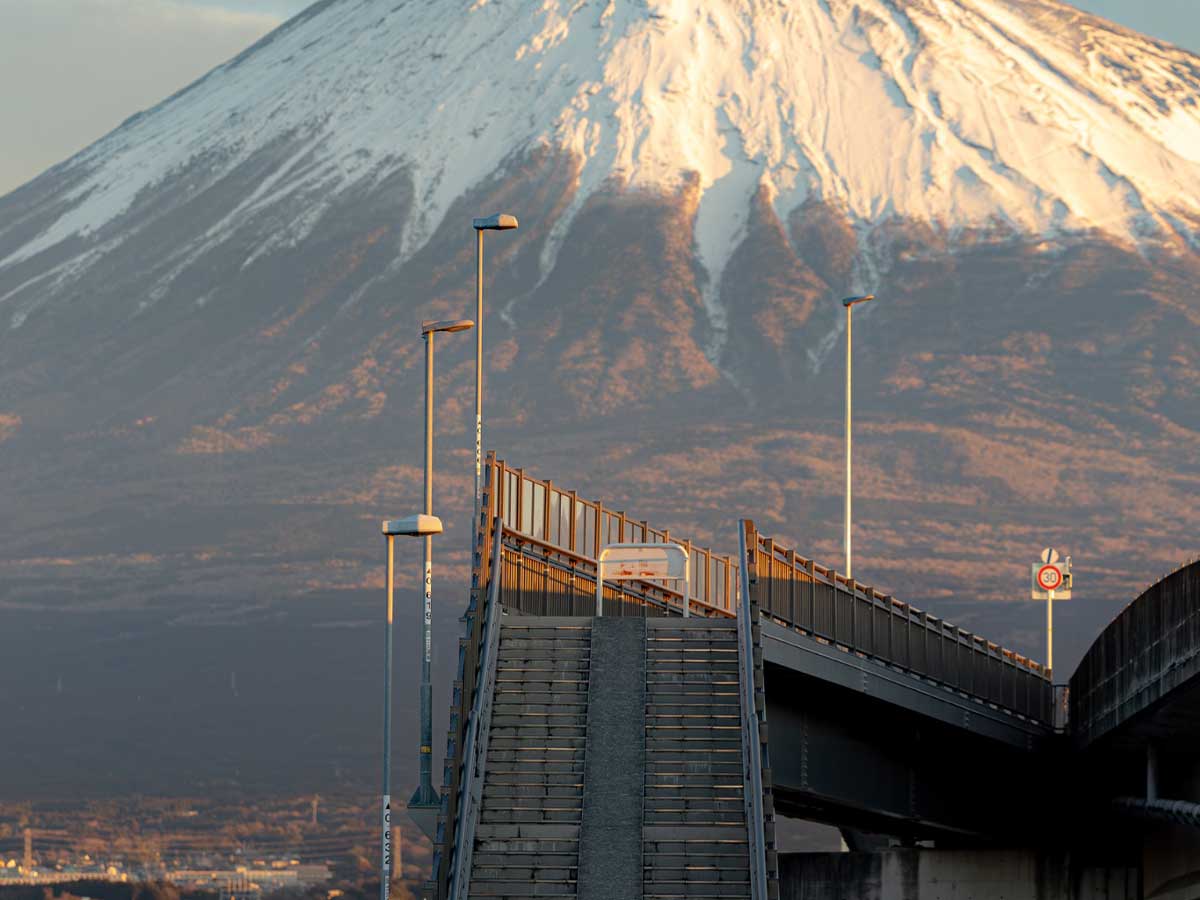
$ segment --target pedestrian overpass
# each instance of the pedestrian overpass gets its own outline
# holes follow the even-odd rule
[[[774,841],[775,813],[836,825],[846,836],[884,835],[901,845],[960,849],[1052,845],[1073,826],[1072,813],[1090,793],[1075,773],[1084,745],[1065,731],[1065,708],[1041,665],[784,548],[743,519],[731,535],[737,554],[721,554],[515,469],[490,455],[474,542],[472,584],[452,698],[431,895],[439,898],[544,896],[599,897],[778,897],[779,860]],[[661,580],[604,582],[604,618],[595,618],[596,558],[607,543],[679,542],[689,550],[691,597]],[[1106,802],[1093,824],[1109,821],[1121,804]]]

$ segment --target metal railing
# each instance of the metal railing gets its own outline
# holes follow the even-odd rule
[[[1028,718],[1047,723],[1054,719],[1053,694],[1046,668],[1017,653],[859,583],[758,535],[756,539],[760,581],[767,594],[757,597],[761,613],[800,632],[881,661]],[[692,544],[633,517],[534,478],[498,459],[489,458],[497,514],[505,525],[505,546],[513,550],[504,570],[504,606],[534,615],[591,615],[594,610],[595,559],[603,545],[618,542],[680,542],[690,551],[692,611],[710,615],[734,615],[739,582],[737,559]],[[647,582],[605,585],[605,609],[615,615],[679,614],[682,595],[672,588]]]
[[[450,877],[448,892],[449,900],[464,900],[468,897],[475,831],[479,812],[482,808],[482,796],[491,710],[494,696],[499,646],[501,610],[499,569],[503,563],[502,529],[495,527],[492,561],[492,572],[484,611],[483,638],[466,732],[456,802],[460,824],[454,831],[449,863]]]
[[[589,562],[593,567],[590,576],[594,588],[594,562],[604,545],[623,542],[666,543],[674,539],[688,550],[693,611],[733,615],[736,608],[737,568],[733,558],[671,535],[669,530],[656,528],[624,512],[607,508],[600,502],[583,499],[575,492],[560,489],[551,482],[532,478],[521,469],[509,467],[504,461],[488,457],[496,489],[496,510],[508,532],[523,537],[527,546],[537,545],[554,552],[548,558]],[[680,598],[680,592],[664,589],[668,596]],[[545,614],[591,614],[590,606],[587,612]],[[605,608],[607,613],[609,595],[605,594]],[[565,596],[573,596],[567,588]]]
[[[802,633],[892,666],[1040,722],[1052,722],[1052,687],[1044,667],[998,645],[807,559],[763,536],[756,535],[756,572],[751,582],[761,614]]]
[[[752,900],[767,900],[768,896],[763,780],[763,746],[760,738],[755,676],[754,628],[756,623],[752,618],[753,610],[751,600],[753,594],[747,583],[748,566],[741,571],[740,600],[737,613],[738,655],[743,763],[745,771],[743,794],[746,814]],[[742,526],[739,530],[739,556],[748,560],[747,529]]]
[[[1185,680],[1200,674],[1200,560],[1182,567],[1150,587],[1120,613],[1090,647],[1071,679],[1069,696],[1071,728],[1076,739],[1087,743],[1110,731]]]

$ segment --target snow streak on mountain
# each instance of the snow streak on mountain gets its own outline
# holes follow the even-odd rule
[[[700,194],[694,222],[695,251],[714,285],[743,234],[751,202],[763,187],[781,219],[808,199],[842,208],[861,233],[895,218],[922,220],[951,234],[965,228],[994,227],[1047,236],[1096,229],[1134,244],[1178,236],[1193,244],[1200,224],[1200,58],[1049,0],[552,0],[526,5],[491,0],[381,3],[376,0],[325,0],[186,90],[137,117],[51,173],[66,187],[53,202],[53,215],[0,223],[0,272],[58,246],[54,263],[0,297],[9,326],[17,329],[40,302],[72,283],[139,229],[154,229],[154,189],[186,170],[189,181],[171,202],[183,204],[268,147],[285,146],[289,155],[211,227],[173,250],[172,264],[142,305],[155,303],[194,259],[235,236],[247,247],[245,264],[306,239],[339,196],[406,170],[416,192],[395,264],[420,250],[457,196],[534,146],[568,150],[579,161],[577,190],[540,257],[544,277],[576,212],[604,185],[659,192],[694,183]],[[246,222],[269,209],[273,227],[239,235]]]

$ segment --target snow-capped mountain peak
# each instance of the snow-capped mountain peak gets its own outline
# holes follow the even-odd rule
[[[74,278],[124,239],[123,228],[147,228],[154,218],[126,215],[181,171],[190,171],[183,197],[196,195],[272,144],[288,151],[218,223],[175,252],[178,271],[210,247],[227,240],[253,215],[289,201],[277,228],[255,238],[247,262],[303,239],[321,226],[323,212],[338,195],[405,169],[416,193],[399,254],[404,259],[421,246],[458,196],[524,151],[542,144],[570,152],[578,161],[578,186],[565,223],[604,184],[669,194],[687,183],[696,186],[695,247],[714,284],[738,241],[752,198],[765,186],[780,217],[810,198],[839,206],[864,229],[898,217],[919,220],[947,230],[1000,224],[1019,232],[1051,234],[1098,229],[1135,243],[1177,233],[1190,240],[1200,212],[1200,60],[1184,51],[1138,36],[1051,0],[596,0],[550,0],[524,6],[490,1],[380,4],[372,0],[325,0],[175,97],[132,120],[55,171],[70,185],[58,216],[1,245],[0,272],[74,236],[85,239],[44,278]],[[12,311],[13,323],[25,320],[28,300]]]

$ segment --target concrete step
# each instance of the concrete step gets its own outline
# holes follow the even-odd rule
[[[511,785],[491,784],[485,786],[483,793],[484,800],[494,799],[498,801],[503,798],[535,798],[540,801],[563,800],[572,799],[582,801],[582,784],[555,785],[551,784],[527,784]],[[684,796],[695,797],[693,793]]]
[[[590,666],[590,626],[586,620],[565,620],[568,624],[549,624],[540,619],[522,624],[519,616],[502,624],[482,798],[473,853],[470,895],[478,898],[574,897],[576,893]]]

